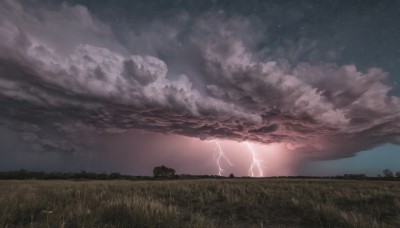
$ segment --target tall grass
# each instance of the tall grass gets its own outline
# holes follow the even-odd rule
[[[308,180],[234,180],[146,181],[129,182],[124,181],[0,181],[0,227],[400,227],[400,182],[360,181]]]

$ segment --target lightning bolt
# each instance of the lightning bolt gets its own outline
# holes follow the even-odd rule
[[[258,171],[258,176],[260,177],[264,176],[263,172],[263,168],[262,165],[264,162],[257,157],[257,154],[255,150],[250,143],[246,141],[246,142],[243,143],[246,145],[250,152],[252,156],[252,162],[249,169],[249,175],[253,177],[255,176]]]
[[[224,171],[224,170],[222,167],[222,166],[221,162],[224,161],[230,165],[230,166],[234,166],[233,165],[225,154],[220,144],[217,140],[213,140],[209,141],[215,143],[216,147],[214,155],[215,160],[218,167],[218,175],[221,176]]]

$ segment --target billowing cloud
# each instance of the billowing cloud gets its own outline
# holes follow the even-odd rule
[[[273,143],[285,143],[289,149],[304,153],[313,158],[338,158],[352,155],[356,152],[385,143],[400,143],[400,97],[389,95],[391,88],[385,81],[388,75],[383,69],[375,68],[360,70],[353,64],[342,65],[332,62],[317,61],[309,62],[294,59],[291,47],[287,51],[287,59],[281,54],[272,55],[268,47],[260,48],[256,46],[264,39],[264,33],[259,27],[262,23],[256,18],[227,15],[222,12],[206,12],[191,18],[184,12],[177,15],[174,22],[153,21],[137,35],[135,30],[123,33],[125,41],[115,34],[112,26],[99,20],[84,6],[64,4],[55,8],[38,7],[34,4],[29,8],[17,1],[1,1],[0,7],[0,102],[4,108],[0,115],[3,122],[21,132],[20,137],[23,141],[29,142],[38,150],[49,150],[76,151],[81,149],[80,135],[89,132],[108,134],[120,133],[130,129],[142,129],[159,133],[176,134],[206,139],[218,138],[239,141],[253,141],[266,144]]]

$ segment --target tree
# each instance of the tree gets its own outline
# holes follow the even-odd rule
[[[390,179],[394,177],[393,172],[389,169],[384,169],[383,172],[385,178]]]
[[[229,176],[229,178],[234,178],[234,174],[232,172]]]
[[[395,175],[396,177],[396,178],[400,179],[400,171],[397,171]]]
[[[156,178],[171,178],[175,177],[175,170],[171,168],[165,167],[167,166],[162,165],[162,166],[155,167],[153,170],[153,176]]]

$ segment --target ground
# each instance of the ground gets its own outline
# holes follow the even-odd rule
[[[0,181],[0,227],[208,227],[369,227],[400,227],[400,181],[390,181],[299,180],[277,179],[236,179],[222,180],[208,179],[204,180],[127,181],[42,181],[36,180]]]

